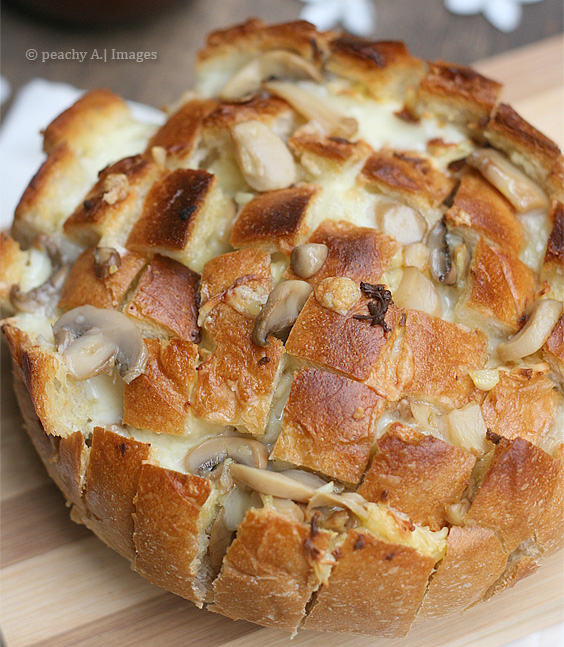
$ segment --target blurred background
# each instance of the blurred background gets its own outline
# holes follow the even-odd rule
[[[353,5],[368,4],[376,11],[376,23],[369,35],[376,39],[403,39],[414,54],[429,59],[441,58],[455,62],[469,63],[562,33],[563,29],[563,0],[306,0],[302,2],[298,0],[11,0],[2,3],[1,40],[2,74],[11,87],[10,98],[25,82],[37,77],[69,83],[79,88],[108,87],[125,97],[159,107],[174,99],[192,83],[195,52],[202,46],[207,32],[256,16],[272,23],[297,19],[301,11],[325,4],[328,11],[345,13],[353,10]],[[522,13],[519,27],[507,33],[497,30],[482,13],[508,17],[508,9]],[[87,52],[86,59],[43,60],[43,53],[71,53]],[[149,52],[151,57],[138,62],[138,58],[111,60],[111,49],[130,54]],[[453,7],[482,9],[473,15],[455,15],[447,10],[445,3]],[[31,48],[38,53],[34,61],[25,55]],[[9,105],[9,97],[3,105],[3,112]],[[63,18],[73,24],[61,24]],[[106,63],[101,57],[106,49]],[[95,50],[100,58],[92,57]]]

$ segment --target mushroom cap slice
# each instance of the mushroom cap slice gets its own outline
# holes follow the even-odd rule
[[[442,308],[439,296],[432,281],[427,278],[420,270],[414,267],[408,266],[404,270],[401,280],[398,287],[393,296],[395,303],[403,308],[421,310],[433,316],[440,317],[442,314]]]
[[[451,259],[449,247],[446,238],[447,229],[444,220],[439,220],[429,234],[427,240],[427,245],[431,251],[430,260],[431,273],[438,282],[448,285],[452,285],[456,282],[457,274],[457,270]]]
[[[303,482],[279,472],[275,472],[267,470],[262,470],[239,464],[232,464],[230,468],[233,479],[257,492],[271,495],[282,498],[286,498],[304,503],[308,502],[315,492],[315,488]]]
[[[267,336],[274,333],[280,333],[293,325],[311,293],[313,289],[309,283],[299,280],[288,280],[277,285],[271,292],[266,303],[262,308],[256,320],[252,335],[254,343],[264,348],[268,345]]]
[[[267,468],[269,452],[265,445],[256,440],[235,436],[219,436],[204,441],[191,449],[187,454],[184,460],[184,465],[188,472],[201,475],[206,471],[210,470],[229,458],[239,463],[252,466],[260,470]]]
[[[89,305],[84,305],[69,311],[60,317],[53,327],[54,339],[59,351],[63,354],[71,375],[75,380],[84,380],[109,370],[115,365],[125,382],[129,383],[143,372],[148,358],[147,348],[139,331],[132,321],[120,312],[102,309]]]
[[[284,142],[270,128],[260,121],[256,120],[249,120],[235,125],[231,130],[237,160],[244,178],[253,189],[260,192],[286,188],[296,181],[296,166],[292,155]]]
[[[503,154],[492,148],[476,150],[466,158],[467,164],[475,168],[492,184],[502,193],[518,212],[524,212],[539,208],[544,209],[548,208],[549,204],[548,198],[541,188],[519,169],[512,164]]]
[[[121,266],[121,257],[118,251],[111,247],[96,247],[94,250],[94,268],[97,278],[104,279],[118,271]]]
[[[358,130],[358,122],[352,117],[347,117],[330,106],[321,99],[305,89],[294,84],[281,81],[272,81],[264,84],[265,89],[272,94],[285,100],[300,114],[308,120],[315,121],[327,135],[348,138],[355,136]]]
[[[507,362],[531,355],[540,349],[546,342],[559,319],[563,309],[563,302],[551,299],[541,299],[534,304],[526,323],[520,331],[507,342],[502,344],[498,348],[498,354],[502,361]]]
[[[320,243],[304,243],[293,248],[291,254],[290,259],[291,267],[294,273],[301,278],[308,279],[315,275],[321,268],[327,259],[329,250],[326,244]]]
[[[380,200],[375,207],[375,211],[376,221],[380,230],[384,233],[393,237],[399,242],[405,245],[422,241],[427,230],[427,223],[421,214],[416,210],[409,206],[396,201],[388,200]]]
[[[291,52],[283,50],[273,50],[262,54],[252,60],[238,71],[224,86],[220,93],[220,100],[225,101],[243,101],[248,99],[259,91],[263,81],[274,78],[283,79],[311,79],[317,82],[321,82],[323,77],[320,71],[311,63],[299,56]]]

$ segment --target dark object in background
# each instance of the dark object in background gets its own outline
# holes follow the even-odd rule
[[[111,26],[141,20],[179,1],[177,0],[6,0],[7,4],[24,12],[35,19],[43,19],[56,23],[82,28]]]

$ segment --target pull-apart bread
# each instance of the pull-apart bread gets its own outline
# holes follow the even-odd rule
[[[416,59],[400,42],[372,42],[317,30],[305,21],[272,26],[253,20],[210,35],[197,60],[197,88],[181,97],[161,127],[136,122],[124,101],[105,89],[88,92],[44,131],[46,159],[19,202],[11,233],[2,237],[0,288],[6,316],[2,327],[13,357],[16,393],[31,437],[49,473],[67,498],[73,519],[91,529],[148,580],[215,612],[292,632],[304,628],[392,637],[405,635],[414,622],[459,613],[513,585],[564,544],[564,476],[563,161],[558,147],[499,99],[501,85],[464,66]]]

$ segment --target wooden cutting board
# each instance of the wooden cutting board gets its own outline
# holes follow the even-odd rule
[[[49,480],[26,435],[11,392],[8,350],[2,342],[1,535],[0,573],[2,578],[1,627],[7,647],[264,647],[315,647],[319,646],[376,647],[495,647],[562,620],[564,608],[564,556],[562,552],[550,558],[541,570],[509,591],[455,618],[416,626],[406,639],[387,640],[303,632],[290,643],[289,636],[280,631],[261,628],[243,621],[234,622],[204,610],[198,610],[190,603],[152,585],[129,569],[128,563],[86,530],[70,522],[61,494]],[[505,97],[524,117],[554,139],[561,147],[564,143],[563,101],[564,93],[563,64],[563,37],[556,38],[476,64],[480,71],[506,84]]]

